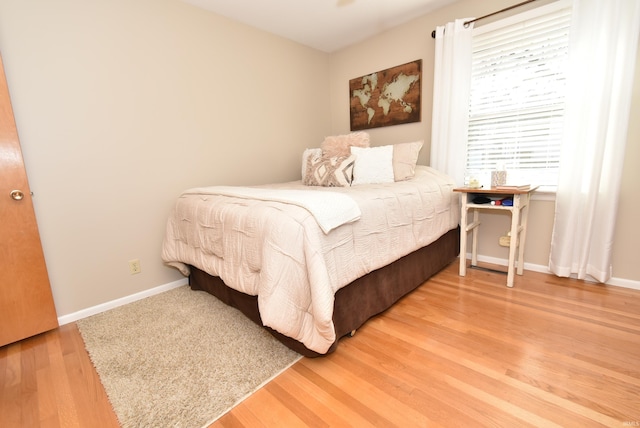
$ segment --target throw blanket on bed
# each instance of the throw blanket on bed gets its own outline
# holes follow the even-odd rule
[[[187,190],[182,194],[221,195],[230,196],[248,199],[255,199],[265,201],[273,201],[297,205],[309,211],[314,217],[325,234],[333,229],[347,223],[358,220],[361,214],[360,209],[355,201],[350,197],[344,194],[322,191],[283,189],[272,189],[244,187],[215,186],[211,187],[196,188]]]
[[[258,296],[258,304],[263,324],[301,342],[308,348],[324,354],[336,339],[332,321],[334,297],[337,290],[364,275],[433,242],[446,232],[458,226],[460,213],[458,195],[453,192],[454,182],[447,176],[429,167],[419,166],[413,179],[395,183],[328,188],[304,187],[300,181],[273,185],[264,188],[336,193],[354,198],[362,214],[359,220],[344,224],[325,234],[308,210],[296,204],[219,194],[185,193],[178,199],[168,222],[162,250],[162,259],[188,276],[190,264],[220,278],[230,287],[247,294]]]

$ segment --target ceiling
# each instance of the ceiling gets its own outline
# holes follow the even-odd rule
[[[404,23],[457,0],[181,0],[187,3],[200,7],[226,17],[286,38],[325,52],[330,53],[380,33],[391,28]]]

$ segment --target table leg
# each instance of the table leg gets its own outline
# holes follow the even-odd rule
[[[465,198],[466,200],[467,195],[463,193],[462,198],[463,200],[461,206],[461,233],[460,237],[459,274],[461,276],[466,276],[466,260],[467,238],[467,208]]]
[[[512,216],[510,237],[509,254],[508,264],[507,281],[507,287],[513,287],[514,283],[515,258],[518,239],[518,232],[520,216],[520,195],[515,194],[513,200]]]
[[[478,229],[479,221],[479,210],[475,209],[473,211],[473,223],[474,227],[472,233],[472,251],[471,266],[478,266],[477,248],[478,238],[479,227]]]
[[[527,194],[522,196],[525,198],[525,203],[521,210],[522,211],[521,222],[520,235],[518,241],[518,256],[517,275],[523,275],[524,265],[524,251],[526,236],[527,229],[528,213],[530,202],[530,195]]]

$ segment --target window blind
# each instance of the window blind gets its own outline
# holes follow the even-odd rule
[[[561,10],[538,11],[536,17],[526,13],[491,25],[474,30],[472,49],[472,70],[466,167],[468,173],[474,174],[506,168],[509,182],[524,182],[540,185],[549,190],[555,190],[557,179],[564,112],[564,103],[571,9],[565,6]]]

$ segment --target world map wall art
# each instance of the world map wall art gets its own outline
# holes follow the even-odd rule
[[[350,123],[352,131],[421,121],[421,90],[422,60],[418,60],[349,80],[350,104]]]

